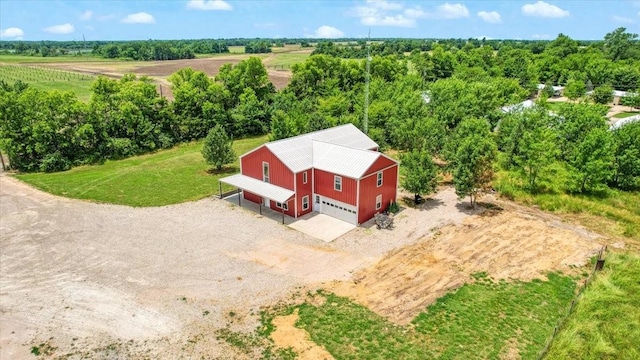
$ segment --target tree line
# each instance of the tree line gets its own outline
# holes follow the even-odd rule
[[[234,65],[224,65],[215,80],[187,67],[170,76],[175,98],[172,103],[159,95],[153,82],[148,78],[129,74],[118,80],[100,77],[91,85],[92,95],[88,103],[81,102],[71,92],[39,91],[19,81],[14,84],[0,83],[0,148],[6,152],[13,168],[22,171],[43,171],[47,172],[65,170],[77,165],[97,163],[110,159],[118,159],[170,147],[178,143],[202,138],[218,123],[234,138],[265,133],[269,129],[267,103],[275,91],[259,58],[251,58]]]
[[[539,108],[508,113],[501,111],[502,106],[518,103],[538,92],[532,85],[545,80],[540,74],[559,74],[577,79],[579,74],[596,74],[595,68],[616,68],[637,89],[637,59],[613,59],[610,50],[578,47],[574,53],[573,42],[560,35],[559,41],[551,47],[565,57],[550,69],[547,62],[527,61],[527,56],[536,57],[529,50],[505,48],[495,51],[484,47],[453,50],[438,45],[430,52],[411,57],[373,55],[370,62],[369,104],[366,124],[364,102],[367,63],[364,59],[345,59],[319,54],[293,66],[290,85],[276,93],[259,58],[250,58],[235,65],[224,65],[215,79],[186,67],[169,77],[175,98],[171,103],[159,96],[149,79],[127,76],[121,80],[99,79],[93,85],[93,95],[89,104],[80,103],[70,94],[40,92],[20,84],[3,86],[0,107],[2,148],[9,154],[13,166],[24,171],[56,171],[80,164],[128,156],[171,146],[179,142],[203,138],[216,126],[232,138],[270,133],[272,141],[351,122],[365,131],[382,147],[397,149],[401,155],[405,189],[420,194],[429,193],[442,173],[451,174],[458,193],[472,198],[489,185],[496,167],[522,176],[526,189],[543,192],[549,181],[560,174],[565,191],[580,192],[598,192],[609,187],[637,190],[640,185],[640,159],[638,145],[638,122],[613,130],[608,130],[603,107],[584,100],[564,106],[551,116],[544,100],[539,102]]]

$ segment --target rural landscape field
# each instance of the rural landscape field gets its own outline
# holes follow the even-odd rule
[[[88,34],[114,22],[105,12],[77,10],[78,23],[43,29],[42,39],[31,38],[27,26],[2,28],[0,68],[0,359],[640,359],[640,152],[640,43],[632,28],[610,26],[600,35],[539,35],[530,40],[486,37],[393,35],[371,38],[324,25],[295,36],[198,37],[181,31],[197,24],[198,15],[260,11],[262,16],[280,7],[214,0],[158,5],[158,15],[190,14],[167,40],[49,39],[46,34],[79,34],[81,22]],[[375,217],[330,240],[299,229],[300,222],[312,222],[317,210],[298,218],[286,215],[284,205],[258,206],[223,179],[244,172],[240,156],[266,144],[351,123],[377,144],[376,150],[399,164],[397,196],[380,210],[393,220],[387,229]],[[320,17],[346,6],[345,18],[413,33],[428,19],[437,23],[472,17],[498,28],[510,20],[507,10],[468,12],[494,2],[435,5],[363,0],[351,8],[344,1],[325,7],[305,1],[285,13],[293,19],[308,11]],[[513,8],[525,19],[561,19],[584,16],[573,5],[565,9],[542,1]],[[120,26],[157,26],[167,18],[143,12],[121,17]],[[286,30],[267,20],[243,27],[252,34]],[[276,183],[278,167],[261,162],[260,181]],[[347,186],[332,176],[334,191],[351,192]],[[108,31],[122,37],[154,38],[143,32],[130,34]],[[2,4],[1,11],[19,16],[14,4]],[[631,7],[627,2],[612,2],[611,9]],[[378,175],[378,188],[392,179]]]

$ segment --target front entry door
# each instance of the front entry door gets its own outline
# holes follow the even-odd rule
[[[270,199],[265,197],[263,197],[263,206],[267,208],[270,208]]]
[[[321,208],[320,205],[320,196],[318,195],[314,195],[313,210],[315,212],[320,212]]]

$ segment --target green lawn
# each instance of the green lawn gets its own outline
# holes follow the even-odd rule
[[[54,90],[74,92],[78,98],[83,101],[89,101],[91,94],[91,85],[95,78],[94,76],[61,70],[57,70],[36,66],[12,65],[0,65],[0,80],[12,84],[18,80],[22,81],[37,89],[47,91]]]
[[[546,359],[583,359],[587,360],[626,359],[640,359],[640,300],[640,256],[629,254],[610,253],[606,257],[604,270],[596,276],[595,280],[590,284],[582,295],[567,323],[563,326],[554,340]]]
[[[494,359],[506,355],[510,351],[517,350],[523,359],[535,358],[542,349],[561,316],[565,314],[574,295],[575,283],[568,277],[551,273],[548,281],[516,282],[494,282],[482,274],[476,274],[477,282],[465,285],[441,298],[413,320],[410,326],[395,325],[366,308],[347,299],[333,294],[320,292],[316,296],[325,297],[323,305],[306,304],[298,305],[300,318],[296,326],[305,329],[310,335],[311,340],[322,346],[338,359]]]
[[[622,119],[623,118],[632,117],[630,116],[640,115],[640,111],[637,111],[633,112],[622,112],[615,115],[613,117]]]
[[[239,172],[238,160],[218,174],[209,172],[210,166],[205,163],[201,153],[202,145],[201,141],[181,145],[155,153],[116,161],[108,161],[103,165],[83,166],[59,173],[37,173],[16,175],[16,177],[40,189],[57,195],[100,202],[136,206],[160,206],[199,199],[219,193],[218,178]],[[240,155],[266,142],[267,136],[236,140],[233,147],[236,153]],[[222,190],[232,190],[224,186]]]

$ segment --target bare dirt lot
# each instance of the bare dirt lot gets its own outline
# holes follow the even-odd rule
[[[232,323],[234,330],[250,332],[258,326],[258,310],[306,288],[325,287],[351,297],[400,324],[449,289],[460,285],[472,272],[485,271],[498,278],[527,278],[543,276],[544,272],[583,263],[599,245],[594,235],[544,214],[505,207],[500,213],[479,215],[457,199],[452,189],[445,188],[419,208],[404,208],[396,217],[394,230],[378,230],[369,223],[327,244],[225,201],[211,199],[160,208],[134,208],[91,203],[55,197],[33,189],[8,176],[0,175],[0,358],[34,358],[29,349],[34,345],[49,355],[76,358],[194,358],[199,357],[248,358],[215,336],[215,331]],[[278,339],[308,348],[311,354],[317,352],[298,330],[291,329]],[[283,319],[280,330],[285,332],[295,319]],[[440,235],[432,235],[445,225]]]
[[[96,204],[56,197],[33,189],[7,175],[0,175],[0,359],[33,358],[30,347],[46,348],[52,356],[87,357],[100,358],[118,356],[127,358],[242,357],[222,341],[216,340],[215,331],[228,323],[232,312],[235,330],[253,331],[258,324],[257,313],[261,306],[269,305],[289,295],[298,287],[338,280],[349,280],[354,271],[372,265],[389,251],[412,243],[442,225],[459,222],[471,213],[459,205],[452,190],[446,188],[432,201],[435,207],[430,211],[407,209],[398,214],[394,231],[378,230],[373,226],[359,228],[328,244],[224,201],[213,199],[158,208],[136,208]]]

